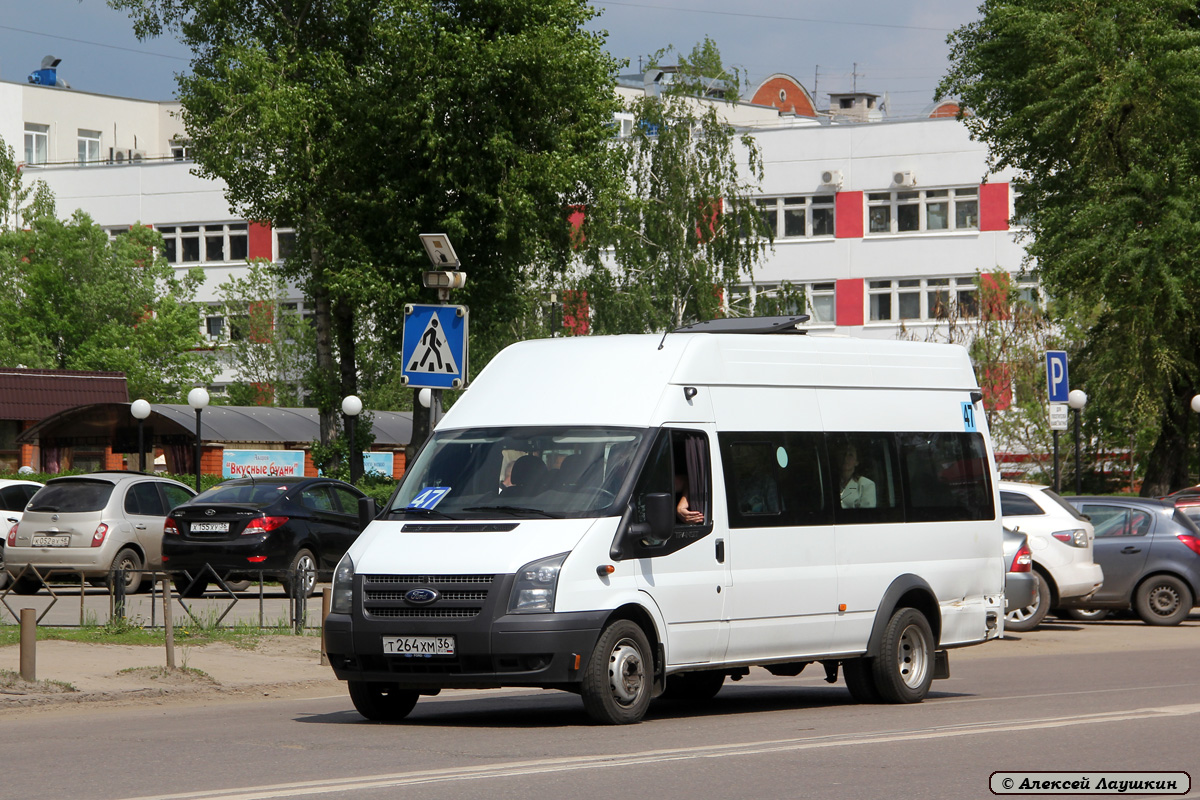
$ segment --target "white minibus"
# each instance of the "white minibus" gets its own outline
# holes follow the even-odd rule
[[[336,569],[324,638],[329,660],[360,713],[372,720],[402,720],[421,697],[449,688],[542,687],[578,692],[591,718],[608,725],[639,722],[656,696],[700,703],[755,666],[788,677],[815,663],[832,683],[839,673],[858,702],[913,703],[924,699],[933,679],[949,676],[948,650],[1000,636],[1004,617],[1002,543],[994,462],[976,379],[963,347],[802,334],[802,317],[715,320],[660,335],[574,337],[521,342],[497,355],[436,426],[390,500],[358,538]]]

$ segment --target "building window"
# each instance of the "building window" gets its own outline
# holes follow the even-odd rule
[[[158,229],[164,238],[164,254],[167,261],[173,264],[185,264],[246,261],[248,253],[248,227],[246,223],[232,223],[223,225],[165,226]]]
[[[11,473],[15,473],[20,466],[20,448],[16,441],[16,437],[20,432],[20,421],[0,420],[0,471]]]
[[[809,305],[811,321],[815,323],[826,323],[831,324],[835,322],[835,283],[830,281],[825,283],[815,283],[811,285],[809,295]]]
[[[191,147],[189,144],[181,143],[171,143],[171,155],[174,161],[188,161],[192,160]]]
[[[766,230],[771,232],[775,238],[796,238],[834,236],[834,194],[825,195],[760,198],[755,201]]]
[[[276,261],[283,261],[288,259],[294,250],[296,241],[296,234],[294,230],[285,230],[275,230],[276,244]]]
[[[216,314],[211,314],[205,317],[205,333],[211,339],[219,339],[224,331],[224,316]]]
[[[948,319],[955,312],[959,318],[974,318],[979,316],[978,293],[974,278],[970,277],[938,278],[867,281],[869,320],[873,322],[932,321]]]
[[[49,125],[30,123],[26,123],[24,136],[25,164],[30,165],[44,164],[48,162]]]
[[[97,163],[101,160],[101,131],[78,129],[77,139],[78,147],[78,161],[81,166]]]
[[[952,189],[931,189],[868,193],[868,232],[874,234],[887,234],[965,230],[978,230],[978,187]]]

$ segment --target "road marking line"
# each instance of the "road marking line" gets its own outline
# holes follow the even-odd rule
[[[617,754],[554,758],[474,766],[412,771],[352,778],[326,779],[261,786],[136,797],[123,800],[256,800],[448,782],[617,767],[625,767],[729,756],[746,756],[827,748],[946,738],[954,736],[988,734],[1117,722],[1139,719],[1200,715],[1200,703],[1035,719],[957,724],[923,729],[865,734],[846,734],[660,750],[636,754]]]

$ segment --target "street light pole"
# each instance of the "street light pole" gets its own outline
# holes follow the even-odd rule
[[[1200,393],[1192,397],[1190,405],[1192,410],[1200,415]],[[1197,447],[1198,453],[1198,457],[1200,457],[1200,431],[1198,431],[1198,442]],[[1198,484],[1200,484],[1200,479],[1198,479]]]
[[[196,387],[189,392],[187,399],[190,406],[195,410],[196,418],[195,436],[196,440],[195,449],[195,465],[196,491],[201,492],[201,465],[202,451],[201,428],[201,414],[203,410],[209,403],[209,393],[202,387]]]
[[[361,413],[363,406],[361,399],[354,395],[349,395],[343,399],[341,406],[345,419],[348,443],[348,453],[351,484],[356,484],[361,475],[359,468],[362,458],[361,454],[356,445],[355,426],[357,416]]]
[[[131,413],[138,421],[138,442],[139,464],[139,471],[144,472],[146,468],[145,459],[144,432],[144,422],[151,412],[151,406],[145,399],[138,399],[133,402],[130,407]]]
[[[1081,425],[1081,412],[1087,402],[1087,394],[1081,390],[1076,389],[1071,391],[1068,396],[1068,405],[1074,410],[1075,416],[1075,493],[1078,497],[1081,493],[1081,459],[1080,455]]]

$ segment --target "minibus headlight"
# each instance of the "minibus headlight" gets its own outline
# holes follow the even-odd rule
[[[351,557],[347,554],[341,559],[335,570],[332,584],[330,612],[349,615],[352,610],[353,585],[355,574],[355,568]]]
[[[554,611],[555,596],[560,569],[568,553],[564,553],[527,564],[518,570],[510,598],[509,613],[545,613]]]

